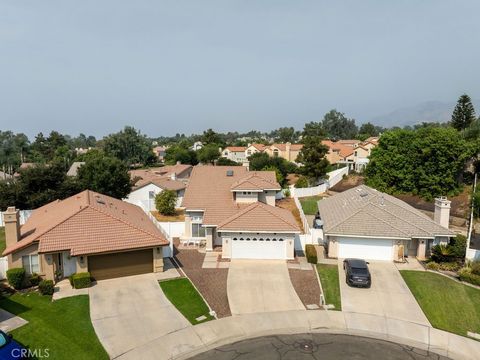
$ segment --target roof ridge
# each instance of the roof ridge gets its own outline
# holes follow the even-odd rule
[[[255,202],[242,209],[229,217],[219,224],[216,226],[219,227],[223,226],[229,223],[248,212],[254,209],[258,204],[258,202]]]
[[[298,223],[297,225],[296,220],[294,224],[293,224],[288,221],[277,214],[275,214],[275,211],[281,209],[282,209],[281,211],[285,210],[285,212],[289,212],[288,210],[280,208],[259,202],[259,204],[262,204],[262,207],[267,211],[287,224],[297,227],[298,227]],[[277,209],[274,211],[270,210],[272,209]]]

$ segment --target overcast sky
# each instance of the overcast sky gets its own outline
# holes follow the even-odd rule
[[[74,135],[81,132],[100,136],[119,130],[125,125],[132,125],[151,136],[198,132],[211,127],[218,131],[270,130],[284,125],[302,129],[304,122],[321,119],[329,109],[336,108],[363,123],[371,117],[430,100],[453,102],[465,91],[475,98],[480,97],[480,1],[436,0],[386,1],[382,0],[322,1],[245,0],[241,1],[173,0],[98,1],[2,0],[0,4],[0,130],[9,129],[33,135],[40,131],[47,133],[53,129]]]

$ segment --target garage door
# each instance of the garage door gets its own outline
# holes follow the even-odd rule
[[[393,245],[392,240],[382,239],[372,239],[350,238],[340,238],[338,242],[338,258],[357,258],[371,260],[393,260]]]
[[[232,237],[231,257],[235,259],[286,259],[286,244],[287,242],[285,238],[274,236],[253,236],[243,235],[243,236]]]
[[[152,249],[143,250],[91,256],[88,257],[88,268],[93,278],[97,280],[148,273],[153,271],[153,253]]]

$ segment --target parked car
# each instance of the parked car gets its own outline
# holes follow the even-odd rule
[[[314,218],[313,227],[315,229],[322,229],[323,227],[323,220],[319,219],[321,218],[316,218],[315,220]]]
[[[343,267],[345,271],[346,275],[346,283],[351,286],[364,287],[370,288],[371,284],[371,275],[368,268],[368,262],[361,259],[345,259],[343,263]]]
[[[4,332],[0,330],[0,359],[5,360],[9,360],[28,359],[28,353],[27,349],[15,341],[11,335]]]

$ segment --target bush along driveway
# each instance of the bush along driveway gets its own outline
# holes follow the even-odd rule
[[[400,273],[409,287],[433,327],[467,337],[467,332],[480,333],[480,290],[460,283],[441,275],[429,272],[425,272],[402,270]]]
[[[322,286],[326,304],[334,305],[334,310],[341,310],[341,299],[338,267],[337,265],[319,264],[318,263],[317,268]]]
[[[24,294],[17,293],[0,299],[0,307],[9,312],[28,320],[29,323],[11,332],[15,340],[32,350],[37,350],[37,354],[45,354],[48,349],[49,359],[69,359],[73,360],[108,359],[108,356],[95,334],[89,315],[89,298],[85,295],[72,297],[52,302],[50,296],[43,296],[35,292],[29,292]]]
[[[161,281],[160,286],[168,300],[185,316],[190,323],[194,325],[196,324],[214,319],[214,317],[210,315],[208,306],[189,280],[185,278]]]

